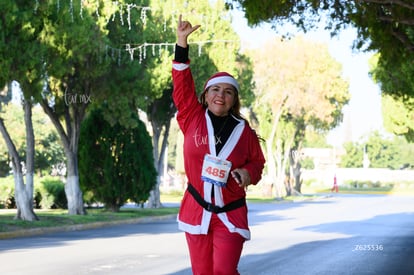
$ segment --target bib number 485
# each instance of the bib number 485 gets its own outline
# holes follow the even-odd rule
[[[208,166],[205,171],[207,174],[215,176],[215,177],[224,178],[226,174],[226,171],[221,169],[210,167],[212,166]]]
[[[226,187],[227,181],[231,167],[231,162],[224,159],[220,159],[214,156],[206,154],[203,162],[201,179],[206,182],[208,182],[221,187]]]

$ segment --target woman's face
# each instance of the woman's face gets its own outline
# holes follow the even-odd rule
[[[207,104],[207,108],[216,116],[224,116],[228,115],[229,111],[233,106],[235,101],[236,93],[235,88],[231,84],[223,83],[215,84],[208,88],[207,92],[205,94],[205,100]]]

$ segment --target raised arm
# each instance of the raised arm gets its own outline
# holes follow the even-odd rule
[[[188,44],[188,36],[200,27],[200,25],[196,25],[193,27],[189,21],[182,21],[182,16],[180,13],[177,29],[177,45],[184,48],[187,48]]]

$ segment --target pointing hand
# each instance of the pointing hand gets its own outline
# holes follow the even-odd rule
[[[200,27],[200,25],[198,25],[192,26],[190,22],[188,21],[182,21],[182,16],[180,13],[177,29],[177,39],[178,37],[177,45],[186,48],[188,44],[187,43],[188,36]]]

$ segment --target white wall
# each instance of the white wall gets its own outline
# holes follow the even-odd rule
[[[343,182],[351,180],[367,181],[376,182],[381,182],[385,183],[390,182],[402,182],[409,181],[414,182],[414,170],[395,170],[375,168],[337,168],[335,169],[305,170],[304,168],[302,171],[302,177],[304,181],[313,179],[327,186],[332,186],[333,182],[334,175],[336,174],[338,184],[341,185]]]

